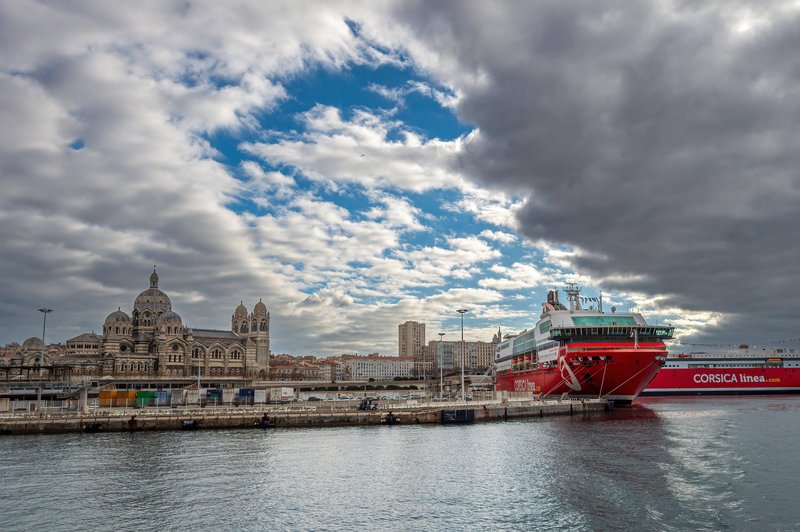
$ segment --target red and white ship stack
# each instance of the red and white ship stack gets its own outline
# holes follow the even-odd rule
[[[641,395],[730,395],[753,394],[779,394],[800,393],[800,349],[785,347],[751,347],[743,343],[736,349],[711,352],[683,353],[669,356],[660,372]]]
[[[496,391],[524,392],[539,396],[559,395],[566,393],[572,396],[588,396],[610,399],[617,403],[630,404],[655,377],[667,358],[667,350],[663,341],[673,337],[674,327],[648,325],[640,313],[616,313],[614,306],[611,314],[603,313],[601,298],[581,298],[579,286],[570,282],[565,290],[569,304],[569,309],[559,302],[557,290],[550,290],[540,318],[534,328],[506,338],[498,347],[495,362]],[[598,300],[598,309],[582,307],[581,301]]]

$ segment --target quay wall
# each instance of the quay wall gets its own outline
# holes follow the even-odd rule
[[[235,408],[203,409],[191,411],[163,411],[129,410],[96,414],[69,413],[45,415],[34,413],[0,417],[0,435],[64,433],[69,432],[126,432],[130,431],[307,427],[423,424],[443,424],[443,411],[471,411],[469,422],[495,421],[529,417],[541,417],[559,415],[578,415],[609,410],[612,404],[604,400],[577,400],[539,401],[475,404],[465,403],[386,409],[373,411],[345,410],[291,410],[249,409],[245,411]]]

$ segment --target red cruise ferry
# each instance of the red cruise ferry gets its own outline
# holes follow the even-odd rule
[[[584,309],[581,304],[580,289],[575,283],[569,283],[565,290],[569,303],[569,309],[559,302],[557,290],[550,290],[540,318],[534,328],[515,335],[508,335],[497,349],[495,363],[496,391],[523,392],[541,396],[568,394],[575,396],[590,396],[610,399],[617,403],[630,404],[656,375],[668,356],[664,340],[672,338],[674,329],[670,327],[648,325],[639,313],[616,313],[613,306],[611,314],[603,313],[600,298],[597,309]]]
[[[641,395],[700,395],[777,394],[800,393],[800,352],[793,348],[754,349],[744,344],[737,349],[731,351],[716,353],[685,353],[669,356],[662,369]]]

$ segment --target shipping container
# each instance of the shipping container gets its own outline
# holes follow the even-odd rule
[[[141,390],[136,392],[135,401],[135,405],[139,407],[147,407],[155,405],[155,400],[156,392],[147,390]]]
[[[223,402],[222,390],[218,388],[210,388],[206,390],[205,397],[206,404],[209,406],[221,405]]]
[[[198,403],[198,391],[190,389],[191,390],[186,390],[185,403],[188,406],[196,406]]]
[[[155,392],[155,401],[154,406],[170,406],[172,403],[172,392],[168,390],[164,390]]]
[[[171,396],[169,404],[173,406],[183,406],[187,404],[187,390],[178,389],[171,392]]]
[[[235,390],[231,388],[223,388],[222,391],[222,403],[229,405],[233,402],[236,397]]]
[[[136,398],[137,390],[118,390],[115,401],[115,406],[120,407],[133,407],[136,403]]]
[[[102,407],[113,407],[116,399],[117,392],[116,390],[101,390],[99,393],[98,404]]]
[[[255,397],[255,389],[251,388],[241,388],[238,393],[238,398],[239,404],[246,405],[253,405]]]
[[[267,402],[267,393],[265,389],[258,389],[254,391],[253,402],[255,404],[263,404]]]

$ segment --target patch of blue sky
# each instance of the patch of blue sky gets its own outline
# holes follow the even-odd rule
[[[85,143],[83,139],[81,138],[77,138],[72,142],[68,145],[72,150],[79,151],[85,147]]]
[[[408,88],[409,83],[426,84],[439,91],[445,90],[418,76],[411,70],[390,65],[375,67],[363,65],[354,65],[349,68],[341,70],[321,68],[312,69],[283,81],[287,97],[276,105],[255,115],[260,127],[260,132],[241,130],[235,133],[223,129],[215,133],[208,139],[229,163],[239,162],[242,156],[236,148],[241,141],[270,140],[258,138],[263,132],[287,132],[303,130],[299,115],[318,105],[331,106],[341,110],[344,119],[350,118],[355,109],[364,109],[380,112],[392,111],[398,103],[383,96],[370,87],[377,86],[400,90]],[[430,95],[411,92],[405,96],[410,104],[398,109],[395,117],[403,122],[405,127],[422,133],[427,138],[454,139],[470,131],[471,127],[460,123],[453,112],[440,104]]]

